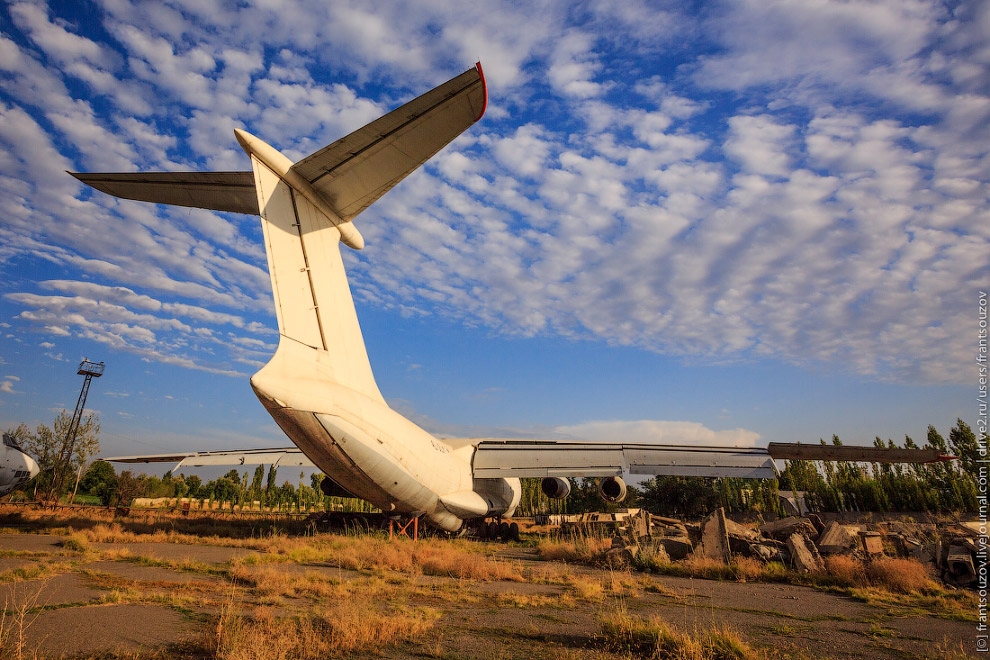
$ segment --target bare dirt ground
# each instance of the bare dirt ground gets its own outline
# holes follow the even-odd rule
[[[767,658],[929,658],[948,648],[947,657],[964,657],[974,646],[975,622],[940,618],[941,612],[896,604],[879,606],[804,586],[691,579],[570,565],[540,560],[532,547],[460,541],[457,550],[496,568],[443,568],[444,555],[419,556],[407,566],[389,544],[412,554],[411,542],[313,537],[321,551],[294,540],[283,540],[266,547],[225,547],[239,542],[215,537],[204,542],[93,540],[53,523],[49,533],[40,525],[5,524],[0,516],[0,608],[6,612],[6,635],[0,657],[50,658],[89,657],[238,657],[216,646],[218,620],[235,611],[239,621],[323,617],[336,620],[354,614],[356,621],[380,614],[378,621],[416,620],[423,631],[344,650],[348,657],[429,658],[629,658],[601,645],[602,615],[619,612],[645,619],[656,617],[685,632],[726,627]],[[371,554],[391,559],[334,559],[338,555],[357,556],[368,543]],[[422,547],[444,554],[443,541],[432,540]],[[350,603],[357,612],[339,610]]]

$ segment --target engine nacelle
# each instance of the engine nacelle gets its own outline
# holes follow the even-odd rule
[[[354,498],[355,496],[334,481],[328,477],[325,477],[320,483],[320,489],[324,495],[331,497]]]
[[[603,500],[610,502],[620,502],[624,500],[627,494],[627,490],[626,485],[620,477],[609,477],[598,480],[598,491]]]
[[[548,477],[541,480],[541,490],[549,499],[565,499],[569,494],[571,489],[570,480],[558,477]]]

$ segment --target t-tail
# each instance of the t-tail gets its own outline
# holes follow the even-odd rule
[[[384,404],[373,375],[339,251],[339,243],[361,250],[365,241],[353,223],[355,217],[484,115],[488,102],[485,81],[480,64],[305,158],[295,163],[259,138],[237,128],[235,137],[251,158],[251,172],[165,172],[105,174],[72,174],[78,179],[106,193],[128,199],[222,211],[261,215],[280,339],[278,352],[269,367],[276,368],[276,362],[319,365],[320,376]],[[251,382],[261,397],[264,368]]]

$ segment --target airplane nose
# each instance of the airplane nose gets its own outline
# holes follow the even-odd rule
[[[30,455],[24,454],[25,467],[28,471],[31,479],[38,475],[40,472],[40,468],[38,464]]]

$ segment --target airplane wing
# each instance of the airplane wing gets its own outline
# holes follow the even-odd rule
[[[296,163],[292,168],[328,198],[333,208],[344,221],[351,220],[483,116],[487,103],[487,92],[483,73],[480,64]]]
[[[580,441],[497,439],[453,440],[476,446],[474,457],[474,477],[479,478],[535,477],[604,477],[622,474],[707,477],[774,478],[778,476],[774,459],[842,461],[888,463],[925,463],[952,459],[933,450],[824,445],[792,443],[771,443],[766,447],[744,447],[669,445],[638,443],[611,443]]]
[[[131,200],[258,215],[259,211],[253,172],[149,172],[127,173],[70,173],[75,178],[107,194]]]
[[[175,470],[181,467],[219,466],[232,465],[232,466],[270,464],[277,466],[302,467],[315,467],[311,460],[304,455],[298,447],[195,452],[180,452],[163,454],[111,457],[104,457],[97,460],[121,463],[135,463],[176,462]]]

